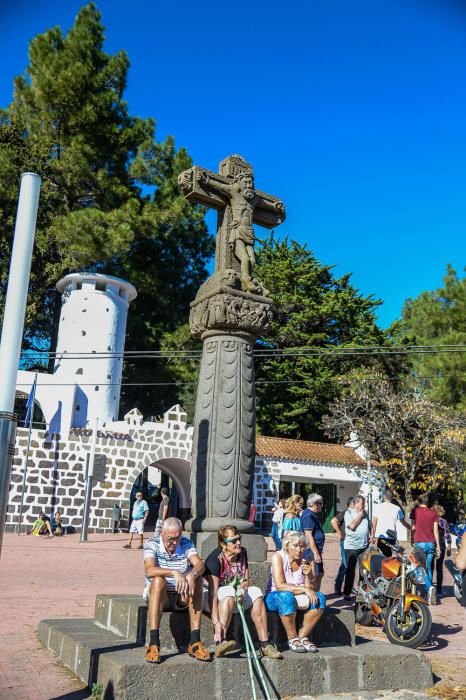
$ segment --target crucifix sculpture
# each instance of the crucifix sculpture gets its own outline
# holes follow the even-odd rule
[[[193,517],[185,526],[193,531],[211,533],[224,524],[236,525],[241,532],[254,528],[248,521],[255,461],[255,388],[253,350],[255,339],[270,327],[272,319],[272,303],[267,291],[253,276],[255,235],[253,223],[271,229],[285,220],[285,209],[282,200],[255,189],[252,166],[237,154],[220,162],[220,174],[195,166],[179,175],[179,186],[189,200],[218,210],[215,272],[200,288],[191,308],[190,325],[192,333],[204,341],[195,413],[191,481],[192,511]]]

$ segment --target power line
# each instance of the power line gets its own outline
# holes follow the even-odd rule
[[[320,349],[310,348],[289,352],[283,349],[275,348],[256,349],[252,352],[258,358],[311,357],[359,357],[391,355],[441,354],[460,353],[466,352],[466,345],[456,345],[426,346],[404,346],[400,349],[384,346],[357,346],[349,348],[324,348]],[[23,360],[55,359],[60,361],[83,359],[87,360],[94,359],[131,359],[135,358],[146,359],[181,360],[197,360],[201,358],[203,352],[199,350],[164,350],[142,351],[124,351],[120,353],[111,352],[63,353],[25,350],[20,354]]]
[[[170,386],[180,386],[195,385],[199,382],[195,381],[181,382],[176,381],[168,382],[143,382],[101,383],[97,382],[87,383],[79,383],[80,387],[90,386],[99,387],[112,386],[131,387],[147,387]],[[358,380],[350,380],[346,378],[331,377],[327,378],[318,377],[318,382],[332,382],[344,384],[350,384],[356,381],[399,381],[403,374],[390,377],[376,377]],[[307,383],[313,380],[313,377],[308,379],[294,380],[256,380],[256,384],[296,384]],[[448,375],[443,374],[430,376],[422,376],[410,377],[416,381],[431,380],[442,378],[449,378],[452,376],[464,376],[453,372]],[[73,387],[77,385],[76,383],[47,383],[38,382],[38,388],[47,387],[64,387],[69,386]],[[28,387],[31,385],[24,383],[18,383],[17,387],[25,386]]]

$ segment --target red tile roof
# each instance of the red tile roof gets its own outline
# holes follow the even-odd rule
[[[366,461],[360,457],[352,448],[334,444],[298,440],[263,436],[256,436],[256,453],[258,456],[279,458],[307,462],[314,462],[338,464],[348,464],[358,466],[366,466]]]

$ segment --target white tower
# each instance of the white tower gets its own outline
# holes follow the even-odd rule
[[[59,326],[54,376],[61,384],[76,385],[73,407],[71,413],[71,427],[93,426],[95,417],[99,418],[100,425],[118,418],[127,314],[129,304],[137,295],[136,289],[126,281],[108,275],[88,273],[72,273],[61,279],[56,286],[62,294],[62,308]]]

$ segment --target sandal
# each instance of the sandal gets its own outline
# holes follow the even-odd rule
[[[305,653],[306,651],[302,643],[302,641],[299,637],[295,637],[288,640],[288,646],[290,650],[291,651],[299,653]]]
[[[188,654],[194,658],[198,660],[205,661],[211,661],[212,657],[209,651],[205,647],[202,641],[201,641],[188,645]]]
[[[147,662],[156,664],[160,663],[161,659],[160,654],[160,650],[158,645],[153,644],[145,647],[146,653],[145,658]]]
[[[315,644],[310,641],[308,637],[304,637],[300,640],[306,652],[313,653],[317,653],[318,649],[315,645]]]

